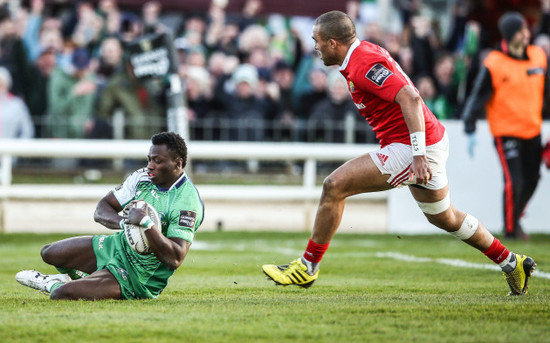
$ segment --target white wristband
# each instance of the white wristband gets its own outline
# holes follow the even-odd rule
[[[425,132],[421,131],[410,133],[411,145],[413,156],[421,156],[426,155],[426,147]]]
[[[149,216],[144,216],[146,217],[143,217],[139,224],[141,226],[145,229],[145,231],[151,228],[154,224],[153,222]]]

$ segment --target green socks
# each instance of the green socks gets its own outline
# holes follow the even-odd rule
[[[56,268],[60,273],[64,274],[68,274],[69,276],[72,280],[76,280],[87,276],[90,275],[86,273],[75,269],[71,269],[67,268],[56,267]]]

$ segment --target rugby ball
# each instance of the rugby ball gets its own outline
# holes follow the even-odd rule
[[[139,225],[128,224],[124,224],[124,235],[129,246],[135,251],[140,254],[150,254],[151,252],[144,228]],[[148,204],[148,214],[154,224],[156,229],[161,230],[161,220],[159,215],[152,205]],[[142,200],[137,201],[139,202],[134,203],[131,207],[139,208],[143,208],[147,203]]]

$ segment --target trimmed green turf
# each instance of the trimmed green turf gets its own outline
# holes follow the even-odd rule
[[[299,256],[307,243],[308,233],[216,233],[206,232],[197,234],[196,242],[184,263],[172,278],[168,287],[158,299],[143,301],[51,301],[44,295],[18,284],[13,277],[18,270],[34,268],[46,272],[55,272],[54,268],[43,263],[38,255],[42,245],[68,236],[60,235],[0,234],[0,341],[9,342],[304,342],[548,342],[550,338],[550,279],[535,276],[531,280],[529,294],[519,297],[507,297],[507,285],[499,272],[491,269],[474,269],[447,265],[437,262],[444,258],[491,265],[485,256],[450,236],[336,235],[323,261],[320,279],[308,290],[295,287],[276,287],[265,279],[259,268],[265,263],[285,263]],[[529,254],[536,259],[539,271],[550,272],[550,235],[537,235],[529,242],[504,242],[511,250]],[[407,262],[377,255],[390,252],[425,258],[422,262]]]

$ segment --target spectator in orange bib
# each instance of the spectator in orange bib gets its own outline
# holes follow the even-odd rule
[[[501,17],[498,24],[502,39],[500,49],[491,51],[485,60],[475,82],[474,87],[466,103],[462,117],[465,124],[465,131],[469,137],[469,151],[472,156],[475,144],[476,119],[485,106],[486,117],[492,134],[499,159],[501,163],[504,180],[503,206],[504,210],[504,233],[506,238],[528,240],[528,235],[521,229],[520,219],[539,182],[542,150],[541,136],[543,97],[546,80],[547,59],[543,49],[529,44],[531,34],[523,16],[516,12],[508,12]]]

